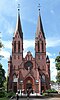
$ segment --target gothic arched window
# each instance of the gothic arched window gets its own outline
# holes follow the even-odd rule
[[[41,78],[42,83],[46,82],[45,81],[45,75],[43,74]]]
[[[20,41],[18,41],[18,52],[20,52]]]
[[[40,50],[40,45],[38,40],[38,53]]]
[[[16,74],[14,72],[13,77],[13,82],[18,82],[18,79]]]
[[[44,45],[42,40],[42,53],[44,50]]]
[[[14,41],[14,52],[16,52],[16,41]]]
[[[27,61],[24,65],[25,69],[27,70],[31,70],[33,66],[33,63],[31,61]]]
[[[15,73],[13,76],[13,83],[15,81],[16,75]]]

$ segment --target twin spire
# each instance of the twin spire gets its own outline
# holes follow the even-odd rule
[[[21,38],[23,38],[22,27],[21,27],[20,14],[20,5],[18,3],[18,9],[17,20],[15,33],[18,32],[19,32]],[[40,33],[41,31],[42,33],[44,38],[45,38],[44,31],[43,32],[43,27],[41,19],[40,10],[40,3],[39,6],[39,13],[38,20],[36,33],[36,37],[38,37]]]
[[[15,33],[18,32],[19,32],[21,38],[23,38],[22,27],[21,27],[20,14],[20,8],[18,3],[18,9],[17,20]]]
[[[42,33],[42,34],[45,40],[45,37],[43,27],[41,18],[40,11],[39,13],[37,25],[36,36],[37,37],[38,37],[40,33],[41,31]]]
[[[40,3],[38,7],[39,7],[39,13],[38,20],[36,33],[36,37],[38,37],[40,33],[41,31],[42,33],[42,34],[45,40],[45,37],[43,27],[41,18],[40,11]]]

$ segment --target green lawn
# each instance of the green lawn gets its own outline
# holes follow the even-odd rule
[[[10,100],[8,98],[4,97],[5,98],[0,98],[0,100]]]

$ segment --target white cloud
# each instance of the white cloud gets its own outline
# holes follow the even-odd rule
[[[10,56],[11,55],[9,51],[8,53],[8,49],[11,50],[12,48],[12,46],[11,41],[2,41],[2,42],[4,46],[5,47],[1,49],[0,54],[1,55],[6,59],[8,59]],[[6,49],[6,50],[5,51],[5,49]]]
[[[4,56],[4,58],[8,59],[10,57],[10,53],[8,51],[2,50],[1,52],[0,50],[0,55]]]
[[[51,80],[52,80],[56,81],[57,69],[56,71],[55,63],[55,59],[54,58],[50,58],[50,69],[51,73],[50,71],[51,75]]]
[[[52,38],[49,38],[45,41],[47,41],[47,47],[53,47],[60,46],[60,39],[54,38],[50,37]]]
[[[34,48],[35,42],[34,40],[24,40],[24,45],[23,43],[24,51],[23,53],[24,57],[25,57],[28,51],[28,48]],[[33,51],[32,54],[33,56]]]
[[[55,59],[54,58],[50,58],[50,61],[54,63],[55,63]]]
[[[12,25],[8,25],[7,33],[11,34],[15,31],[14,30],[11,26]]]
[[[26,50],[28,48],[32,47],[33,48],[35,44],[34,40],[24,40],[24,50]]]
[[[15,31],[14,30],[12,26],[12,22],[11,24],[4,16],[0,15],[1,21],[0,19],[1,27],[5,27],[4,28],[5,33],[11,34]]]
[[[23,53],[23,57],[25,57],[27,53],[27,51],[24,51]]]
[[[12,49],[12,42],[10,41],[2,41],[4,46],[4,48],[8,49]]]
[[[49,56],[52,56],[52,54],[48,52],[45,53]]]

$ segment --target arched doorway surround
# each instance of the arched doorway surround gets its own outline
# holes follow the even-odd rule
[[[45,91],[46,89],[46,78],[45,74],[41,74],[43,75],[40,75],[41,85],[41,92],[40,90],[41,93]]]
[[[34,78],[29,76],[24,80],[24,90],[26,91],[28,89],[33,89],[34,91]]]
[[[13,77],[13,82],[12,87],[14,92],[16,93],[17,91],[17,85],[18,79],[16,74],[14,72]]]

